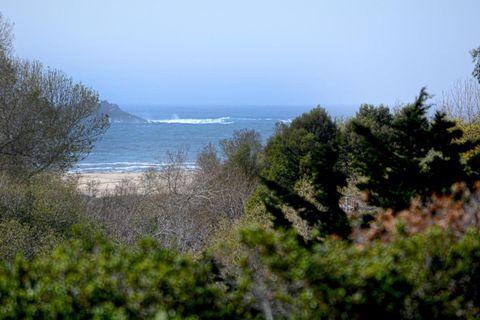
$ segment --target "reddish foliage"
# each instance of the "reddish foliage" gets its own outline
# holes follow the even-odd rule
[[[480,228],[480,181],[470,190],[465,183],[457,183],[452,186],[452,191],[450,195],[433,195],[427,203],[422,203],[420,200],[416,199],[411,202],[410,208],[396,213],[391,210],[382,211],[377,214],[375,220],[370,223],[369,228],[364,229],[358,228],[353,231],[352,237],[355,242],[360,243],[367,243],[374,240],[379,240],[383,242],[391,242],[398,234],[409,235],[418,234],[433,226],[437,226],[451,232],[458,237],[462,236],[469,228]]]

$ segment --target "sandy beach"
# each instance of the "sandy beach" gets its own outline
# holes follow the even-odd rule
[[[109,191],[113,191],[122,181],[128,181],[138,185],[140,183],[143,172],[123,172],[119,173],[113,172],[101,172],[97,173],[78,173],[73,175],[78,178],[78,182],[80,191],[84,192],[88,192],[89,186],[94,184],[96,189],[101,193]]]
[[[78,179],[78,187],[80,191],[87,194],[91,194],[94,189],[97,195],[114,192],[115,188],[126,181],[140,187],[131,192],[141,192],[143,187],[142,178],[145,172],[99,172],[97,173],[75,173],[71,175]],[[191,182],[194,176],[194,171],[190,170],[184,170],[183,172],[184,182],[188,183]],[[162,182],[166,184],[166,180]]]

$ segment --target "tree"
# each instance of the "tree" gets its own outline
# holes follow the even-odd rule
[[[479,142],[461,141],[463,132],[456,127],[456,123],[447,119],[445,113],[437,112],[432,120],[427,119],[427,111],[429,107],[426,103],[429,96],[423,88],[415,102],[402,108],[394,118],[390,126],[391,136],[387,143],[382,135],[374,132],[369,126],[358,122],[354,122],[354,130],[361,139],[361,145],[365,152],[356,154],[355,165],[365,179],[356,185],[369,194],[369,203],[376,206],[398,210],[407,208],[413,196],[420,196],[425,200],[434,193],[448,193],[453,183],[461,181],[472,181],[478,177],[477,157],[473,157],[466,163],[461,159],[461,154],[474,149]]]
[[[94,91],[80,83],[74,83],[72,79],[60,71],[49,68],[44,68],[40,62],[31,62],[13,57],[10,49],[12,36],[11,31],[11,25],[0,15],[0,170],[20,175],[30,176],[43,171],[64,171],[88,154],[92,148],[93,144],[108,127],[108,120],[105,116],[98,113],[98,96]]]
[[[0,13],[0,52],[3,54],[7,54],[11,52],[13,45],[13,34],[12,30],[13,26],[9,21],[4,18],[1,12]]]
[[[315,228],[319,231],[319,237],[324,237],[334,234],[344,239],[348,237],[351,231],[350,225],[347,217],[344,211],[339,206],[341,195],[339,188],[346,186],[346,176],[338,169],[339,154],[338,143],[334,140],[331,142],[321,145],[313,151],[311,161],[309,165],[312,173],[310,179],[313,189],[313,199],[308,199],[287,186],[283,186],[276,182],[267,178],[263,178],[263,183],[271,190],[271,195],[264,200],[265,205],[274,217],[273,221],[274,227],[288,229],[292,229],[293,225],[292,222],[285,218],[281,205],[286,205],[294,209],[300,218],[304,220],[310,227]],[[298,237],[302,243],[302,238]]]
[[[368,104],[362,104],[354,117],[345,122],[340,128],[341,136],[340,160],[342,164],[342,171],[350,178],[356,181],[358,173],[354,171],[354,166],[352,165],[354,158],[358,156],[359,153],[364,153],[365,151],[361,145],[361,140],[358,135],[353,131],[354,123],[360,123],[371,128],[372,132],[380,135],[385,142],[389,141],[391,133],[391,124],[393,120],[393,116],[387,106],[382,105],[376,106]]]
[[[480,82],[475,81],[474,79],[467,79],[455,82],[449,90],[443,92],[441,104],[444,112],[452,119],[461,120],[467,123],[471,123],[480,121]]]
[[[474,64],[474,69],[472,73],[473,75],[478,81],[480,84],[480,45],[477,49],[473,49],[471,52],[472,57]]]
[[[285,187],[293,187],[301,177],[310,173],[309,163],[312,156],[312,150],[332,140],[337,135],[337,129],[336,125],[326,111],[322,107],[317,107],[309,111],[294,119],[291,124],[277,124],[276,133],[270,138],[265,149],[266,165],[263,175],[269,179]]]
[[[263,150],[261,140],[259,133],[254,130],[249,130],[245,129],[243,130],[234,131],[232,138],[228,139],[224,139],[220,141],[220,147],[226,159],[224,164],[228,169],[238,170],[247,177],[256,179],[262,167],[262,152]]]
[[[272,213],[274,226],[290,230],[294,225],[285,216],[282,206],[287,206],[295,210],[296,214],[310,227],[318,230],[321,238],[333,234],[345,238],[350,234],[350,226],[346,214],[339,206],[340,195],[339,188],[346,186],[346,175],[340,170],[339,161],[340,151],[336,125],[324,109],[318,107],[293,120],[290,126],[282,125],[277,129],[277,133],[269,142],[267,149],[267,170],[263,173],[262,181],[272,193],[263,200],[267,210]],[[300,194],[295,189],[295,184],[301,178],[307,179],[313,190],[312,198]],[[298,236],[299,240],[303,241],[302,237]]]
[[[198,154],[196,163],[199,169],[199,171],[204,173],[210,178],[217,174],[221,169],[222,164],[217,154],[217,151],[215,147],[212,143],[208,143]]]

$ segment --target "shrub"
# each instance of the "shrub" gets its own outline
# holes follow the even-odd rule
[[[381,211],[377,213],[376,217],[365,226],[359,228],[355,228],[352,237],[356,243],[361,243],[370,242],[374,240],[379,240],[383,242],[389,242],[394,240],[400,236],[410,236],[424,232],[433,226],[446,230],[450,233],[458,238],[462,237],[469,229],[480,229],[480,189],[468,189],[465,183],[457,183],[452,186],[452,196],[440,195],[433,195],[430,202],[426,204],[421,201],[417,198],[412,201],[409,208],[395,213],[391,210]]]
[[[4,231],[0,233],[0,250],[3,259],[10,261],[17,251],[22,251],[27,258],[31,258],[37,254],[43,252],[70,237],[81,235],[88,238],[92,225],[88,226],[89,221],[85,216],[85,199],[77,192],[77,185],[75,180],[51,174],[44,174],[33,177],[30,181],[18,180],[2,173],[0,177],[0,229]]]
[[[146,236],[150,236],[166,247],[172,247],[180,251],[198,252],[203,249],[221,223],[232,227],[235,221],[243,216],[245,203],[255,189],[258,183],[253,168],[247,165],[252,171],[244,170],[242,157],[238,158],[237,154],[245,155],[243,145],[250,149],[250,143],[256,144],[256,151],[251,156],[249,164],[253,164],[259,156],[258,135],[252,131],[241,131],[236,133],[232,139],[223,142],[231,157],[221,161],[213,145],[208,145],[199,153],[197,162],[198,167],[195,171],[186,168],[186,151],[182,150],[167,154],[168,162],[159,169],[152,169],[144,173],[139,186],[124,180],[111,192],[100,193],[92,186],[87,204],[87,215],[100,223],[110,237],[124,244],[132,244]]]
[[[72,241],[47,255],[26,261],[19,255],[11,267],[0,267],[0,318],[65,318],[74,319],[97,318],[134,319],[156,318],[193,319],[232,318],[249,318],[250,314],[241,303],[233,304],[236,300],[225,292],[225,288],[215,280],[214,264],[207,261],[194,261],[189,256],[159,248],[152,240],[144,240],[135,248],[114,247],[100,238],[95,245],[86,245],[79,241]]]
[[[21,252],[25,257],[29,258],[46,253],[62,242],[62,238],[53,231],[33,225],[20,222],[19,220],[11,218],[13,219],[2,219],[0,223],[0,260],[7,262],[12,262],[17,254]]]
[[[277,317],[297,319],[358,319],[373,318],[406,319],[459,318],[473,319],[480,316],[479,300],[480,268],[480,234],[478,230],[471,230],[458,240],[451,233],[435,228],[411,237],[401,237],[390,243],[376,242],[361,246],[342,241],[330,239],[311,248],[305,248],[297,242],[295,234],[290,232],[267,231],[257,228],[243,230],[242,243],[252,251],[243,259],[243,279],[248,288],[246,297],[256,302],[257,308],[265,314],[272,314]]]

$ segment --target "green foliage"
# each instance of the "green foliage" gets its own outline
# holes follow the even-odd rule
[[[276,133],[270,138],[265,148],[266,160],[266,168],[263,172],[264,176],[285,187],[293,187],[298,180],[303,176],[310,173],[310,169],[309,165],[311,160],[312,151],[322,144],[327,143],[336,136],[337,129],[335,124],[325,110],[320,107],[316,107],[309,112],[303,114],[292,121],[290,125],[284,124],[277,124]]]
[[[348,236],[350,229],[346,214],[339,207],[340,194],[338,189],[346,185],[346,176],[338,169],[339,155],[337,129],[335,124],[324,109],[318,107],[293,120],[290,126],[280,125],[275,136],[271,138],[266,148],[267,168],[264,172],[262,180],[271,192],[270,196],[264,197],[264,204],[273,217],[274,227],[292,228],[292,222],[286,217],[282,209],[283,205],[293,208],[299,217],[305,221],[311,228],[317,228],[321,237],[332,234],[336,234],[344,238]],[[314,190],[313,199],[308,199],[297,192],[294,187],[301,177],[307,178],[311,183]]]
[[[355,132],[354,127],[356,122],[364,126],[369,127],[374,134],[382,137],[383,141],[387,144],[390,139],[391,133],[391,124],[393,120],[393,116],[388,107],[383,105],[375,106],[367,104],[360,105],[360,107],[355,116],[344,123],[344,125],[340,128],[341,136],[340,158],[343,172],[348,176],[355,180],[359,172],[355,172],[355,168],[353,165],[354,159],[360,154],[365,154],[365,150],[362,146],[361,139]]]
[[[17,180],[6,175],[0,175],[0,256],[3,260],[10,261],[18,251],[22,251],[28,259],[40,253],[47,251],[57,244],[72,236],[82,235],[88,238],[92,232],[84,213],[85,207],[85,201],[78,192],[76,182],[54,175],[36,175],[29,181]],[[78,227],[82,225],[86,227]]]
[[[467,123],[467,122],[460,120],[456,120],[457,127],[463,132],[463,136],[459,141],[460,143],[464,143],[468,141],[473,144],[477,144],[480,139],[480,121],[476,121]],[[480,153],[480,144],[474,149],[468,151],[462,155],[465,161],[469,161],[473,157],[474,157]]]
[[[249,130],[246,129],[242,130],[234,131],[232,138],[228,139],[224,139],[219,142],[226,159],[225,164],[228,170],[235,169],[233,170],[238,170],[249,177],[256,178],[262,167],[262,148],[261,139],[259,133],[254,130]]]
[[[346,177],[337,167],[339,153],[336,142],[332,141],[316,148],[312,153],[310,163],[312,176],[311,181],[314,191],[313,199],[315,202],[303,197],[296,192],[271,180],[263,179],[264,184],[272,191],[273,196],[265,199],[265,204],[267,208],[274,216],[274,226],[286,228],[291,228],[292,222],[285,218],[283,213],[279,206],[279,203],[292,207],[298,215],[301,218],[311,227],[318,228],[320,237],[335,234],[345,239],[350,234],[350,228],[348,220],[345,213],[339,206],[339,202],[341,195],[338,189],[346,185]]]
[[[58,70],[46,68],[38,61],[31,62],[16,58],[13,53],[12,42],[13,37],[11,24],[0,15],[0,162],[0,170],[12,174],[27,177],[46,171],[65,171],[71,167],[79,160],[91,151],[93,144],[108,128],[108,119],[99,113],[98,96],[96,92],[80,83],[74,83],[72,79]]]
[[[0,267],[0,318],[39,318],[43,319],[60,318],[76,319],[95,318],[133,319],[160,318],[178,319],[249,318],[249,314],[239,301],[234,305],[235,298],[228,295],[222,285],[215,280],[215,265],[207,260],[203,261],[195,261],[189,256],[159,248],[153,240],[145,240],[135,248],[126,248],[114,247],[100,238],[95,245],[86,245],[79,241],[72,241],[67,245],[57,248],[50,254],[28,261],[19,256],[10,267]]]
[[[49,229],[41,228],[37,226],[23,222],[23,223],[16,219],[2,219],[0,222],[0,259],[7,262],[13,261],[16,255],[21,252],[27,257],[31,258],[40,254],[46,253],[53,249],[53,247],[62,241],[61,237],[53,231]]]
[[[160,248],[153,240],[145,240],[131,248],[115,246],[100,237],[95,242],[71,241],[49,253],[27,260],[19,255],[10,266],[0,265],[0,318],[132,318],[207,319],[230,318],[248,319],[270,314],[276,318],[303,319],[354,319],[377,318],[400,319],[428,319],[451,318],[473,319],[480,316],[480,232],[472,229],[460,238],[439,229],[433,228],[422,234],[385,243],[376,242],[363,246],[327,238],[322,244],[306,247],[299,243],[296,233],[252,227],[241,231],[242,256],[233,274],[221,277],[216,263],[208,256],[195,260],[188,255]]]
[[[361,146],[364,152],[354,154],[354,164],[356,168],[366,179],[358,184],[359,189],[369,192],[370,196],[369,201],[372,205],[391,208],[398,210],[408,206],[412,197],[419,195],[425,199],[433,193],[441,193],[448,192],[452,184],[459,181],[471,181],[479,176],[474,173],[476,165],[473,160],[468,163],[462,161],[461,154],[475,148],[476,144],[469,141],[462,142],[458,141],[462,136],[462,131],[455,128],[455,122],[446,119],[445,114],[437,112],[432,120],[428,119],[427,114],[428,106],[426,102],[428,95],[423,88],[416,101],[400,110],[391,123],[387,135],[373,131],[371,127],[360,122],[353,122],[354,132],[361,138]]]
[[[253,255],[259,257],[258,265],[262,265],[264,278],[260,280],[256,276],[261,270],[252,273],[248,262],[244,263],[244,276],[252,291],[259,285],[267,286],[268,303],[274,314],[279,316],[287,309],[289,319],[427,319],[454,318],[473,319],[480,316],[480,296],[479,292],[480,276],[480,232],[472,230],[458,241],[451,234],[434,228],[423,234],[407,238],[401,238],[390,244],[376,243],[363,247],[336,240],[327,240],[322,244],[305,249],[297,240],[293,232],[266,231],[256,228],[251,228],[243,231],[243,242],[252,252],[245,260],[250,262]]]

